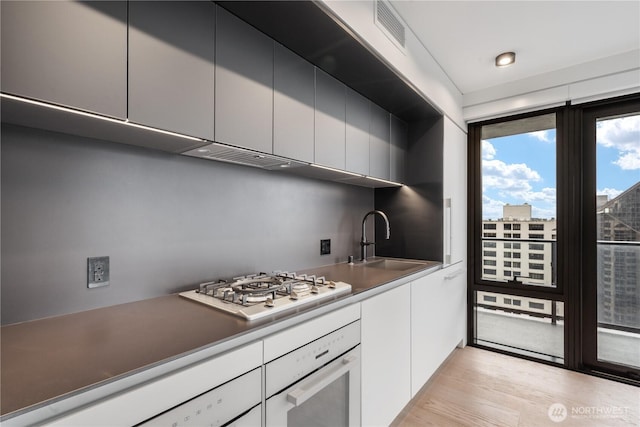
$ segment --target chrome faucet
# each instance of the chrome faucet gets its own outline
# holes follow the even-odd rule
[[[371,242],[367,241],[366,236],[366,221],[369,215],[375,214],[379,215],[384,219],[386,227],[386,239],[390,239],[390,230],[389,221],[385,213],[381,211],[377,210],[372,210],[365,215],[362,222],[362,237],[360,242],[361,250],[361,261],[366,261],[366,247],[376,243],[372,241]]]

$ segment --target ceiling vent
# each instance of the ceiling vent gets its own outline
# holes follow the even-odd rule
[[[405,35],[406,29],[403,23],[393,10],[389,3],[383,0],[375,0],[375,20],[376,24],[390,39],[394,43],[404,52],[405,46]]]

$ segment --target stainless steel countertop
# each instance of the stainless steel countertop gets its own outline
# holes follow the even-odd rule
[[[350,283],[353,288],[352,293],[333,300],[309,305],[298,310],[250,322],[180,297],[176,294],[71,314],[5,326],[0,330],[1,358],[0,387],[2,391],[0,411],[3,420],[106,384],[112,384],[134,374],[198,353],[206,353],[207,357],[256,340],[279,330],[374,295],[440,268],[439,262],[426,262],[422,267],[399,272],[353,266],[345,263],[309,269],[301,272]]]

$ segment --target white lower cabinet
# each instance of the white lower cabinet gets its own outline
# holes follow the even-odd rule
[[[410,399],[411,386],[410,357],[411,340],[410,327],[410,299],[411,283],[403,285],[361,302],[362,392],[362,426],[388,426]]]
[[[249,410],[243,417],[236,420],[238,426],[260,425],[261,413],[260,407],[262,391],[262,359],[263,347],[260,341],[165,375],[158,379],[130,389],[44,424],[64,426],[115,426],[136,425],[142,422],[150,426],[192,425],[197,426],[205,425],[220,426]]]
[[[458,263],[413,281],[411,285],[411,394],[412,398],[429,379],[454,349],[458,345],[465,342],[466,324],[466,279],[465,269],[462,263]]]

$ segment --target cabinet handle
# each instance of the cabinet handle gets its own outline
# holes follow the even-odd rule
[[[287,401],[296,406],[300,405],[334,381],[353,368],[354,364],[358,362],[358,357],[354,355],[347,355],[337,364],[331,365],[321,369],[319,373],[313,376],[307,380],[301,383],[298,387],[287,394]]]
[[[462,268],[461,268],[449,274],[444,277],[445,280],[450,280],[456,277],[461,275],[461,274],[465,273],[466,269]]]

